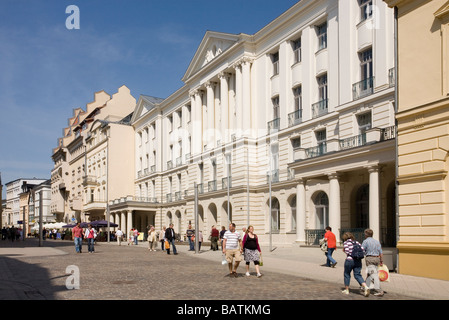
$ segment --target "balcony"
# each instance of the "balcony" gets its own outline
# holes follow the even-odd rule
[[[388,73],[389,81],[389,87],[394,87],[396,82],[395,79],[395,68],[391,68],[390,70],[389,68],[389,75]]]
[[[362,133],[362,134],[344,139],[341,139],[339,142],[340,146],[340,150],[344,150],[356,147],[365,145],[366,143],[366,133]]]
[[[157,203],[157,198],[155,197],[140,197],[134,196],[132,200],[134,201],[141,202],[153,203]]]
[[[167,194],[166,195],[166,201],[167,203],[172,202],[172,195],[173,194],[169,193]]]
[[[138,178],[140,178],[144,175],[142,175],[142,171],[140,169],[137,173]]]
[[[328,113],[328,99],[325,99],[313,104],[312,105],[312,118],[314,119],[324,115]]]
[[[353,85],[353,100],[357,100],[370,95],[373,93],[374,83],[374,77],[370,77],[354,84]]]
[[[208,192],[216,191],[217,189],[217,181],[215,180],[211,181],[209,181],[208,184]]]
[[[277,118],[273,120],[268,122],[267,124],[268,128],[268,134],[275,133],[273,132],[278,132],[280,128],[280,118]]]
[[[152,173],[156,172],[156,166],[154,165],[153,164],[150,168],[150,172]]]
[[[226,177],[222,178],[222,188],[223,190],[229,188],[227,187],[231,188],[232,186],[232,178],[230,177]]]
[[[181,156],[177,158],[176,161],[176,166],[181,166],[182,164],[182,156]]]
[[[305,149],[305,152],[306,158],[312,158],[320,156],[325,154],[326,152],[327,154],[327,143],[325,142],[320,142],[318,146]]]
[[[203,183],[201,183],[197,185],[198,193],[199,194],[203,194],[204,192],[204,188]]]
[[[83,185],[85,186],[90,185],[94,185],[94,186],[98,185],[97,178],[98,177],[91,175],[87,175],[89,176],[85,176],[83,180]]]
[[[300,109],[298,110],[293,112],[288,115],[288,121],[289,127],[299,124],[302,122],[302,109]]]
[[[167,170],[169,170],[173,168],[173,163],[170,159],[170,161],[167,161]]]
[[[381,141],[389,140],[392,139],[396,138],[396,126],[389,126],[391,127],[382,128],[381,131]]]
[[[144,176],[147,176],[149,174],[149,170],[150,169],[146,168],[144,170]]]
[[[183,199],[182,198],[181,191],[177,191],[179,192],[175,192],[175,201],[179,201]]]
[[[271,181],[273,183],[279,182],[279,169],[276,169],[271,171]],[[270,171],[268,172],[267,173],[267,182],[269,185],[270,181]]]

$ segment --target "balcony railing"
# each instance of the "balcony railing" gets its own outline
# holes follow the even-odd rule
[[[133,199],[135,201],[142,202],[157,203],[157,198],[155,197],[140,197],[134,196]]]
[[[225,177],[223,178],[222,179],[222,189],[227,189],[229,185],[229,188],[233,187],[232,186],[232,178],[230,177]]]
[[[182,200],[182,198],[181,191],[177,191],[179,192],[175,192],[175,200],[178,201]]]
[[[209,192],[216,191],[217,189],[217,181],[215,180],[211,181],[209,181],[208,184],[208,190]]]
[[[328,113],[328,99],[325,99],[313,104],[312,105],[312,118],[316,118],[326,114]]]
[[[293,112],[288,115],[288,119],[289,127],[299,124],[302,122],[302,109],[300,109]]]
[[[353,100],[361,99],[362,98],[372,94],[373,93],[374,83],[374,77],[370,77],[354,84],[353,85]]]
[[[381,131],[381,140],[383,141],[392,139],[396,138],[396,126],[389,126],[391,127],[382,128]]]
[[[279,182],[279,169],[275,169],[277,170],[272,170],[271,173],[271,182],[274,183]],[[268,171],[267,174],[267,183],[270,183],[270,171]]]
[[[362,134],[355,136],[343,139],[342,138],[339,142],[340,146],[340,150],[343,150],[352,148],[365,145],[366,143],[366,133],[362,133]]]
[[[305,153],[307,158],[311,158],[323,155],[326,153],[327,153],[327,143],[325,142],[321,142],[318,146],[305,149]]]
[[[181,166],[182,164],[182,156],[181,156],[177,158],[176,161],[176,166]]]
[[[150,168],[151,173],[154,173],[156,170],[156,165],[152,165]]]
[[[199,194],[203,194],[204,192],[204,188],[203,183],[201,183],[197,185],[198,192]]]
[[[390,70],[389,68],[389,87],[391,87],[395,86],[395,68],[391,68]]]
[[[150,169],[146,168],[144,170],[144,176],[147,176],[149,174],[149,170]]]
[[[280,127],[280,118],[277,118],[273,120],[268,122],[267,124],[268,130],[268,134],[279,131]]]
[[[173,167],[173,162],[170,160],[171,161],[167,161],[167,170],[174,168]]]
[[[166,198],[167,202],[172,202],[172,194],[170,193],[168,194],[166,194]]]

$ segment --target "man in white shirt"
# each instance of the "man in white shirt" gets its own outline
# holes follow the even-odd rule
[[[117,230],[115,235],[116,235],[118,245],[121,246],[122,236],[123,238],[123,231],[122,233],[121,229],[119,229]]]
[[[236,227],[234,223],[229,224],[229,230],[224,233],[223,240],[223,253],[225,254],[229,269],[230,277],[238,277],[236,271],[239,265],[240,261],[242,261],[242,240],[240,234],[236,231]],[[233,265],[233,259],[234,261],[234,268]]]

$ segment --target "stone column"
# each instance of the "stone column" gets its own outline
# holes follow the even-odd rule
[[[301,179],[297,185],[296,196],[296,242],[301,244],[305,244],[305,240],[306,214],[306,205],[305,184],[305,180]]]
[[[133,228],[132,217],[132,210],[127,210],[127,228],[126,233],[129,239],[129,234],[130,230]]]
[[[379,211],[380,206],[379,187],[379,166],[368,166],[369,178],[369,228],[373,230],[374,234],[373,233],[373,238],[380,240],[380,226],[379,224],[380,220],[380,209]]]
[[[207,117],[208,129],[206,133],[206,139],[208,148],[214,148],[216,143],[215,136],[215,105],[214,107],[215,101],[215,83],[213,82],[208,81],[205,85],[206,86],[207,94]]]
[[[242,67],[242,108],[241,106],[242,114],[242,128],[245,136],[250,136],[251,124],[251,85],[250,72],[251,60],[244,58],[241,65]]]
[[[219,74],[221,90],[220,91],[221,97],[220,95],[221,118],[221,131],[222,143],[226,143],[230,141],[229,136],[229,86],[228,79],[229,75],[223,72]]]
[[[242,136],[243,126],[243,105],[242,84],[242,71],[241,64],[239,63],[235,65],[236,77],[236,102],[235,100],[236,106],[236,121],[237,119],[236,126],[236,134],[237,138]]]
[[[120,226],[121,230],[124,234],[128,235],[126,219],[126,215],[125,211],[122,211],[121,214],[120,222],[121,222]]]
[[[330,189],[329,196],[329,225],[332,229],[332,232],[337,236],[337,242],[341,241],[339,236],[341,223],[341,205],[340,190],[340,186],[337,173],[333,173],[328,175],[329,179],[329,185]]]

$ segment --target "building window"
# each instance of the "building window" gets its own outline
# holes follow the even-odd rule
[[[272,53],[271,58],[273,66],[273,76],[278,75],[279,73],[279,52],[277,52],[273,54]]]
[[[324,101],[328,99],[328,93],[327,78],[327,74],[324,75],[317,78],[318,85],[319,101]]]
[[[372,50],[371,48],[364,51],[359,54],[360,56],[361,76],[362,80],[366,80],[371,78],[373,75],[373,67],[372,54]]]
[[[277,119],[280,118],[280,111],[279,100],[279,96],[272,98],[273,110],[273,119]]]
[[[367,184],[359,188],[357,192],[356,201],[356,227],[359,228],[367,228],[369,223],[369,185]]]
[[[294,57],[294,63],[297,63],[301,61],[301,38],[297,39],[299,40],[292,41],[292,45]]]
[[[295,107],[294,111],[298,112],[298,117],[302,119],[302,87],[300,86],[297,87],[293,89]]]
[[[277,198],[273,198],[271,201],[271,230],[274,232],[279,232],[280,228],[280,206],[279,202]]]
[[[370,129],[371,129],[372,125],[371,111],[366,113],[364,113],[357,116],[357,120],[359,128],[359,133],[361,134],[365,132]]]
[[[315,199],[314,204],[315,204],[316,218],[316,228],[321,229],[323,230],[327,225],[328,227],[329,219],[329,202],[327,194],[324,192],[320,192]]]
[[[296,138],[292,138],[291,141],[291,142],[293,149],[296,149],[301,147],[301,141],[300,137]]]
[[[372,17],[373,11],[372,0],[359,0],[359,3],[361,15],[361,21],[364,21]]]
[[[327,48],[327,22],[326,22],[321,25],[317,26],[318,47],[318,51],[323,49],[326,48]]]

